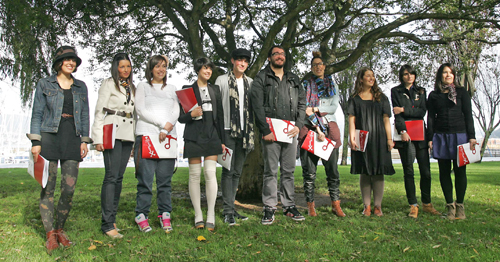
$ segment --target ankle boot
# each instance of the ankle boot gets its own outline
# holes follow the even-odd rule
[[[456,210],[455,203],[451,203],[446,205],[447,213],[446,217],[451,220],[455,220],[456,214]]]
[[[315,203],[313,202],[307,202],[308,208],[308,212],[309,216],[315,217],[316,215],[317,217],[317,214],[315,210]]]
[[[378,216],[380,216],[378,217],[383,216],[383,214],[381,210],[381,207],[379,206],[375,206],[374,209],[374,215]]]
[[[52,251],[58,248],[59,246],[57,240],[57,235],[56,230],[52,230],[46,233],[47,240],[46,243],[47,253],[50,255]]]
[[[364,216],[370,216],[371,214],[371,207],[370,205],[366,205],[365,204],[364,209],[362,213]]]
[[[56,229],[57,239],[58,243],[66,247],[68,247],[72,245],[72,243],[68,238],[63,229],[58,229],[57,231]]]
[[[344,212],[342,210],[340,206],[340,200],[335,200],[337,201],[332,201],[332,212],[339,217],[344,217],[346,216]]]
[[[464,210],[464,204],[455,203],[456,209],[456,219],[466,219],[466,218]]]
[[[441,213],[439,212],[433,207],[432,203],[428,203],[428,204],[423,203],[423,212],[429,213],[433,215],[441,215]]]
[[[418,217],[418,205],[410,205],[410,213],[408,215],[409,217],[416,218]]]

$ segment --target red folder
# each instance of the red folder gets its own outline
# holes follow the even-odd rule
[[[330,157],[332,152],[335,147],[335,142],[327,138],[326,137],[324,141],[320,141],[317,137],[317,134],[310,130],[309,131],[301,147],[303,149],[325,160],[328,160]]]
[[[193,88],[185,88],[187,89],[177,90],[176,93],[180,103],[183,108],[185,113],[187,113],[191,111],[198,106],[198,104],[194,93]]]
[[[425,140],[425,136],[424,135],[425,131],[424,122],[423,120],[412,120],[408,121],[405,121],[407,132],[410,137],[411,141],[421,141]]]
[[[103,125],[103,145],[104,149],[112,149],[114,148],[116,132],[116,128],[115,124],[112,123],[110,124]]]

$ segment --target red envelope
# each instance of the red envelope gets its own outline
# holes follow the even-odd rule
[[[317,137],[317,133],[313,131],[310,130],[307,135],[301,147],[303,149],[325,160],[329,159],[332,153],[336,143],[333,141],[327,138],[326,137],[324,141],[320,141]]]
[[[193,89],[194,88],[188,88],[184,89],[175,91],[183,109],[185,113],[187,113],[191,111],[195,108],[199,106],[198,105]]]
[[[481,160],[480,151],[480,145],[476,144],[474,148],[474,150],[470,150],[470,143],[466,143],[457,146],[457,154],[458,166],[460,167],[471,163],[478,162]]]
[[[45,188],[48,180],[49,171],[48,173],[49,164],[49,161],[44,158],[40,155],[38,155],[38,158],[36,163],[35,163],[33,158],[33,154],[29,153],[30,159],[28,165],[28,173],[43,187],[41,188]]]
[[[142,158],[149,159],[164,159],[177,158],[177,138],[167,134],[166,140],[161,143],[159,141],[159,135],[154,135],[152,136],[142,136]]]
[[[405,121],[407,132],[410,137],[411,141],[424,141],[425,139],[425,128],[424,121],[422,120],[408,120],[410,121]],[[397,130],[394,134],[394,141],[402,141],[401,136],[400,134],[397,134]]]
[[[104,149],[113,149],[115,144],[115,140],[116,132],[117,125],[116,125],[112,123],[110,124],[103,125],[103,145]]]

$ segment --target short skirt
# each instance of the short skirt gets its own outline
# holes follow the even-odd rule
[[[438,159],[457,159],[457,145],[464,144],[468,142],[468,138],[466,133],[454,133],[450,134],[442,133],[435,133],[433,137],[433,141],[432,147],[433,145],[432,154],[433,158]]]
[[[188,140],[184,141],[184,151],[183,158],[203,157],[222,154],[222,147],[220,139],[217,138],[213,139],[207,143],[196,143],[198,142]]]

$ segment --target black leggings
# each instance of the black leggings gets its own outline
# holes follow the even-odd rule
[[[453,183],[451,177],[451,164],[452,160],[446,159],[438,159],[439,170],[439,174],[441,186],[447,204],[453,203]],[[458,167],[456,161],[457,160],[453,160],[453,168],[455,176],[456,203],[464,203],[464,198],[466,191],[467,185],[466,166]]]

